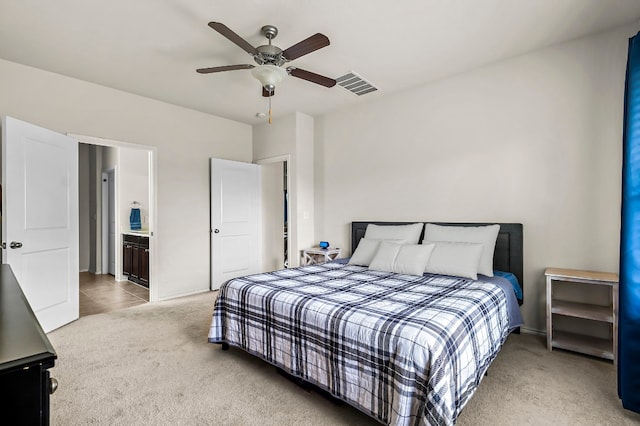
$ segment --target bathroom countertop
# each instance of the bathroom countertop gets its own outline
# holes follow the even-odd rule
[[[130,230],[126,231],[123,231],[122,234],[132,235],[139,236],[144,236],[148,237],[150,235],[150,231],[148,230]]]

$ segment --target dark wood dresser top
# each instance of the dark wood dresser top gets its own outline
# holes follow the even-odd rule
[[[35,364],[42,364],[47,368],[53,367],[57,354],[41,327],[23,293],[9,265],[3,264],[0,267],[0,374],[6,373],[16,369]]]

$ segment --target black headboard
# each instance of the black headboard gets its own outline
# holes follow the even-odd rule
[[[516,223],[499,223],[500,229],[496,242],[494,257],[494,269],[513,273],[517,278],[522,288],[524,289],[523,272],[523,228],[522,224]],[[402,225],[419,222],[369,222],[360,221],[352,223],[351,251],[353,253],[361,238],[363,238],[368,224],[385,225]],[[495,223],[454,223],[432,222],[422,222],[448,226],[475,226],[492,225]],[[424,234],[424,228],[419,240],[422,241]],[[522,305],[522,299],[518,302]]]

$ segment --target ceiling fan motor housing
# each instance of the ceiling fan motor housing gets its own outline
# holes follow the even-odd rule
[[[285,58],[282,54],[283,50],[276,46],[272,45],[264,45],[256,47],[258,54],[254,56],[254,61],[260,65],[268,64],[273,65],[280,66],[286,62]]]

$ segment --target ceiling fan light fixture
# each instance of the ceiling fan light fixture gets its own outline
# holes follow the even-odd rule
[[[254,77],[259,81],[263,87],[269,91],[272,91],[288,74],[286,70],[280,67],[272,65],[260,65],[253,68],[251,72]]]

